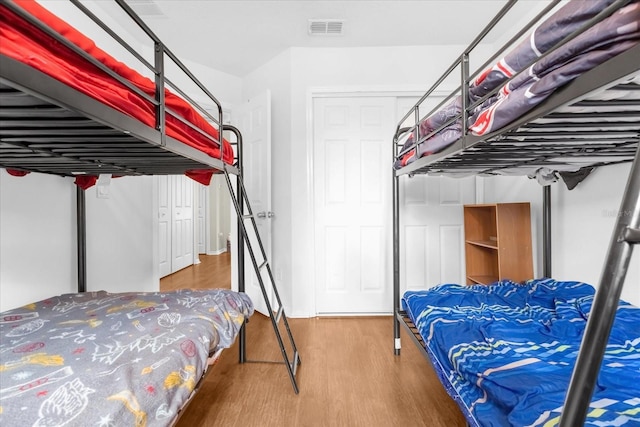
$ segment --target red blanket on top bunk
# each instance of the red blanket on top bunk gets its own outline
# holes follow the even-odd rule
[[[96,99],[119,111],[135,118],[151,127],[155,127],[156,114],[154,105],[141,97],[111,76],[31,24],[15,14],[4,6],[0,4],[0,53],[31,66]],[[232,146],[224,139],[222,143],[222,155],[218,131],[210,124],[185,100],[165,89],[165,106],[204,131],[216,141],[210,139],[190,127],[169,113],[165,114],[167,135],[229,164],[233,164],[234,156]],[[132,83],[141,90],[153,98],[155,93],[155,83],[117,60],[101,49],[90,39],[68,24],[32,0],[20,0],[20,6],[29,13],[82,49],[96,59]],[[211,174],[200,171],[193,176],[198,181],[208,184]]]

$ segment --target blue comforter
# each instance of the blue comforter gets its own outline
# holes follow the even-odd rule
[[[550,426],[557,425],[594,296],[593,286],[577,282],[561,282],[545,278],[521,285],[506,281],[487,286],[441,285],[426,291],[407,291],[403,298],[403,305],[424,338],[438,373],[449,392],[460,405],[471,424],[486,426]],[[640,425],[640,308],[621,301],[596,386],[586,424],[595,426]]]

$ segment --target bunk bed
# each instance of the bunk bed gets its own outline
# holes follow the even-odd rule
[[[636,1],[575,1],[553,1],[483,64],[471,71],[470,58],[494,27],[507,18],[516,1],[509,1],[417,103],[400,120],[393,139],[393,209],[394,351],[400,355],[400,327],[404,328],[429,361],[471,425],[551,425],[574,426],[602,422],[637,424],[640,405],[636,361],[640,355],[637,308],[619,300],[634,245],[640,242],[640,3]],[[520,283],[499,282],[491,285],[442,284],[426,291],[408,291],[400,296],[400,178],[417,174],[452,176],[522,175],[543,183],[543,279]],[[553,282],[551,270],[550,184],[561,179],[571,190],[596,167],[632,162],[618,218],[617,218],[597,292],[588,284]],[[553,344],[563,346],[563,357],[555,357],[550,347],[538,354],[531,348]],[[441,101],[440,91],[455,78],[461,84]],[[614,361],[616,351],[627,351],[625,362]]]
[[[213,362],[239,337],[242,363],[244,359],[244,322],[253,314],[253,304],[244,291],[244,274],[239,274],[238,292],[221,290],[131,293],[86,292],[86,244],[84,190],[97,183],[101,176],[186,175],[206,185],[214,173],[241,175],[241,135],[236,128],[222,124],[222,105],[146,25],[124,1],[115,1],[135,27],[141,29],[153,45],[153,61],[149,61],[80,1],[69,1],[145,69],[150,78],[115,59],[88,38],[33,0],[0,1],[0,167],[17,177],[33,172],[73,178],[77,187],[78,293],[56,296],[3,313],[0,322],[0,424],[61,425],[67,423],[82,425],[125,423],[140,425],[168,425],[174,423],[193,395]],[[218,111],[213,115],[167,77],[164,66],[168,58]],[[226,130],[237,136],[234,144],[222,136]],[[243,272],[243,258],[239,256],[239,269]]]

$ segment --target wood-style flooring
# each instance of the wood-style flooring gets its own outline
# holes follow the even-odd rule
[[[224,351],[218,363],[211,368],[197,393],[178,421],[177,427],[218,426],[404,426],[454,427],[467,425],[457,406],[444,390],[430,365],[403,331],[401,356],[393,354],[393,324],[390,316],[360,317],[288,319],[302,360],[297,372],[299,395],[294,393],[284,364],[258,362],[238,363],[238,343]],[[230,287],[229,256],[224,254],[216,256],[200,256],[202,263],[180,271],[161,280],[160,289]],[[247,359],[252,360],[283,361],[269,318],[256,312],[247,325]]]

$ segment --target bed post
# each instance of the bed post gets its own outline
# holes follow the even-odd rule
[[[83,189],[76,185],[76,217],[77,239],[77,288],[78,292],[86,292],[86,212],[85,193]]]
[[[237,258],[238,280],[238,292],[245,292],[244,256],[245,252],[242,224],[238,220],[237,227]],[[242,177],[243,167],[242,160],[243,150],[242,146],[243,144],[241,132],[235,126],[227,125],[222,125],[222,110],[220,109],[221,136],[225,130],[231,132],[236,136],[237,150],[237,162],[236,166],[238,171],[238,177]],[[239,346],[239,363],[246,363],[246,336],[245,325],[243,324],[239,332],[238,340]],[[240,185],[239,179],[236,179],[236,187],[237,201],[240,212],[244,212],[244,199],[242,191],[242,185]]]
[[[583,425],[585,421],[610,333],[614,320],[625,278],[632,254],[634,244],[640,243],[640,144],[639,146],[629,176],[612,236],[600,281],[593,303],[569,386],[559,426],[572,426]]]
[[[551,279],[552,273],[551,265],[552,267],[551,254],[552,247],[551,236],[551,186],[546,184],[543,188],[543,277]]]
[[[400,339],[400,324],[397,316],[400,309],[400,285],[399,266],[400,262],[399,239],[399,179],[394,168],[392,166],[392,177],[393,235],[393,308],[394,330],[394,355],[400,355],[401,344]],[[396,147],[398,139],[398,132],[393,138],[392,151],[393,149],[392,161],[395,160],[396,152]]]

